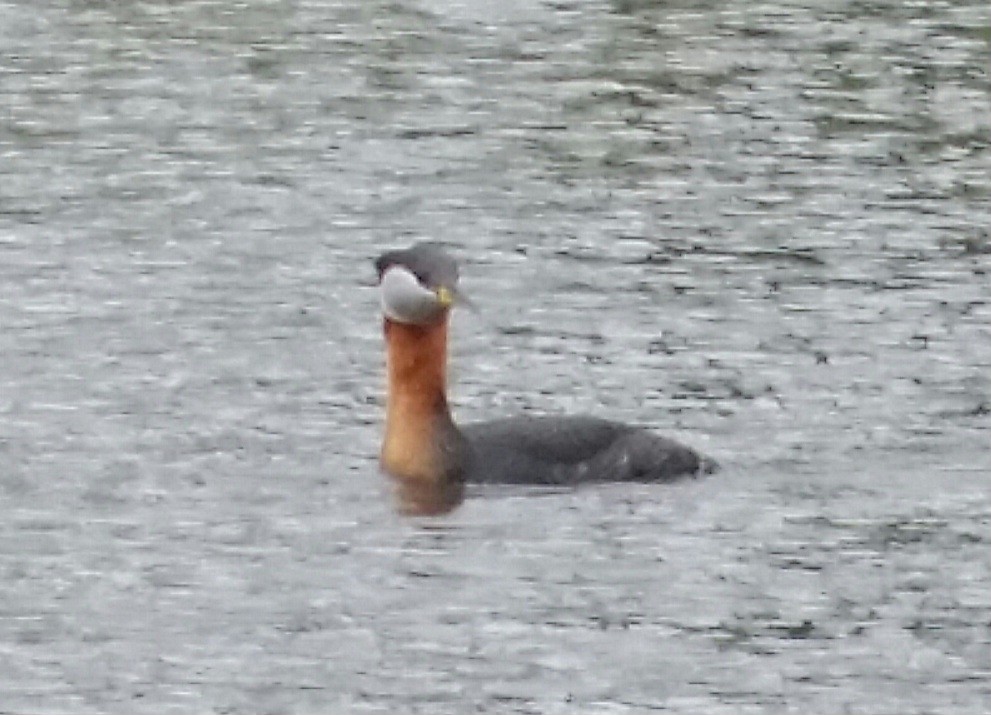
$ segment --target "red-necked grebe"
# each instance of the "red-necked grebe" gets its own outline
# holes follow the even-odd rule
[[[385,433],[381,451],[381,466],[397,483],[402,511],[425,514],[446,512],[462,501],[465,483],[492,483],[558,486],[611,481],[660,482],[713,470],[714,464],[687,447],[641,428],[593,417],[521,416],[459,426],[452,420],[446,396],[447,336],[450,310],[459,297],[456,261],[435,244],[420,244],[407,249],[386,252],[376,260],[387,349],[388,388]]]

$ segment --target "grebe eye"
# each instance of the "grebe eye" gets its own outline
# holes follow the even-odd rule
[[[427,286],[429,281],[425,273],[418,271],[413,270],[411,271],[419,283],[424,286]]]

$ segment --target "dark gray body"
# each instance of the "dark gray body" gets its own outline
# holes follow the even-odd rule
[[[696,452],[674,441],[640,428],[591,417],[521,417],[459,426],[469,445],[468,467],[464,475],[469,483],[530,484],[537,485],[567,485],[597,482],[660,482],[712,471],[716,463],[699,456]]]

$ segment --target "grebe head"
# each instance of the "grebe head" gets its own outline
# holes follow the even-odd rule
[[[381,301],[383,312],[387,318],[400,323],[414,325],[427,325],[435,322],[445,315],[458,296],[457,286],[458,274],[456,261],[436,244],[422,243],[407,249],[390,251],[383,254],[375,261],[381,292]]]

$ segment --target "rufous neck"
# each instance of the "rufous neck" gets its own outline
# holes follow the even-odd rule
[[[384,328],[387,350],[388,393],[385,432],[380,460],[385,471],[401,481],[421,483],[440,483],[448,476],[450,465],[443,446],[454,428],[449,412],[446,397],[447,319],[445,315],[441,320],[426,326],[403,324],[386,318]]]
[[[446,316],[436,322],[428,325],[410,325],[384,318],[384,329],[387,353],[388,395],[387,413],[389,417],[422,417],[439,412],[447,413],[446,382],[448,320]]]
[[[467,452],[465,441],[451,419],[446,398],[446,371],[448,319],[445,315],[439,322],[425,326],[407,325],[386,318],[384,328],[387,350],[388,393],[385,432],[381,454],[381,466],[395,479],[401,512],[412,514],[441,514],[454,508],[463,498]]]

